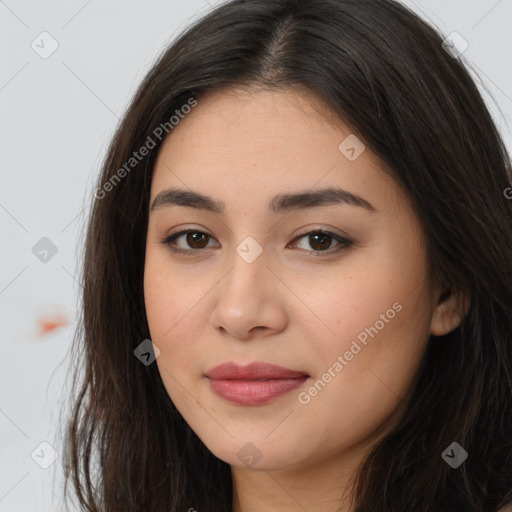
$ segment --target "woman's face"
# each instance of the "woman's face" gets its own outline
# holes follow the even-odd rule
[[[412,386],[430,334],[442,334],[456,325],[440,325],[439,290],[428,282],[425,244],[419,222],[401,189],[381,169],[376,158],[340,121],[336,127],[320,115],[313,96],[293,92],[233,91],[206,95],[175,127],[160,149],[152,181],[144,283],[146,311],[153,343],[161,350],[156,362],[166,390],[180,413],[213,454],[235,467],[270,470],[299,468],[338,457],[348,463],[396,420],[401,403]],[[225,361],[243,365],[261,361],[294,370],[306,377],[255,381],[235,375],[216,381],[205,374]],[[207,202],[171,194],[170,189],[210,197]],[[195,232],[181,235],[166,244],[162,241],[183,229]],[[306,193],[316,197],[285,197]],[[327,188],[346,191],[324,193]],[[216,202],[216,212],[206,208]]]

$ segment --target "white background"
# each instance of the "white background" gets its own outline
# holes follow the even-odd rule
[[[174,0],[146,2],[102,0],[49,1],[38,3],[25,0],[0,0],[0,43],[2,59],[0,82],[2,185],[0,189],[1,256],[0,285],[1,330],[0,343],[0,512],[61,511],[60,459],[47,469],[40,468],[31,457],[33,450],[46,440],[60,452],[58,432],[60,403],[66,392],[64,385],[78,302],[78,254],[88,210],[87,206],[101,160],[118,121],[136,88],[156,57],[181,29],[216,4],[213,0]],[[512,116],[512,72],[510,64],[512,45],[512,2],[491,0],[417,0],[405,2],[447,35],[455,30],[470,44],[463,56],[478,73],[487,91],[484,95],[509,148],[512,140],[509,126]],[[38,334],[38,319],[57,313],[67,316],[71,323],[46,335]],[[42,46],[39,35],[46,30],[58,43],[58,49],[45,60],[30,47],[33,41]],[[32,252],[32,247],[43,237],[48,237],[57,248],[57,253],[44,264]],[[51,454],[51,449],[45,446],[37,450],[42,461]]]

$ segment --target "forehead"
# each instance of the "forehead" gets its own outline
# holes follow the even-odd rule
[[[292,91],[262,90],[230,90],[211,93],[198,99],[198,105],[176,125],[160,149],[154,170],[151,195],[152,199],[164,188],[178,186],[222,198],[228,206],[234,200],[260,200],[265,204],[269,197],[287,191],[331,187],[341,187],[355,194],[365,196],[378,210],[378,203],[387,203],[388,207],[400,199],[400,191],[395,183],[382,169],[379,161],[373,153],[360,142],[360,147],[351,129],[340,120],[335,118],[327,106],[311,94]],[[354,159],[349,159],[342,151],[347,140],[361,153]]]
[[[336,134],[336,139],[344,132],[347,136],[351,131],[332,111],[328,106],[310,92],[297,92],[291,89],[281,90],[255,89],[230,89],[223,91],[210,92],[200,98],[196,107],[181,120],[164,142],[163,152],[168,145],[187,153],[191,148],[206,144],[249,155],[253,150],[266,149],[277,150],[267,155],[271,158],[278,150],[285,151],[287,143],[303,140],[325,139],[326,133]],[[312,149],[310,143],[303,149]]]

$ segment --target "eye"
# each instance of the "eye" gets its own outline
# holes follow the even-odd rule
[[[195,230],[183,230],[170,235],[163,240],[162,243],[168,246],[171,251],[178,253],[183,253],[188,255],[199,251],[207,246],[208,240],[211,236],[204,232]],[[186,248],[176,247],[176,242],[184,236],[184,242],[193,248],[191,250]]]
[[[207,248],[209,240],[214,238],[212,236],[204,232],[196,230],[181,230],[166,237],[161,243],[169,247],[172,252],[188,255],[197,254],[203,249]],[[307,239],[306,243],[313,248],[313,251],[299,247],[301,249],[314,253],[328,252],[329,254],[337,252],[349,247],[353,241],[330,232],[321,230],[306,232],[294,239],[291,243],[297,245],[296,242],[302,239]],[[178,242],[181,238],[187,247],[180,247]],[[331,248],[333,241],[339,244],[333,249]]]
[[[296,238],[292,243],[294,243],[298,240],[305,239],[306,244],[313,248],[313,251],[305,250],[309,252],[317,253],[322,252],[335,253],[349,247],[352,243],[352,241],[348,239],[327,231],[317,230],[305,233]],[[334,240],[338,244],[333,250],[331,245]],[[298,247],[302,249],[304,247]]]

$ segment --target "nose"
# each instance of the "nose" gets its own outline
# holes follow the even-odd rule
[[[268,259],[264,251],[257,259],[249,263],[236,252],[229,260],[230,270],[214,289],[216,294],[211,317],[211,324],[213,328],[240,340],[249,340],[256,336],[268,336],[279,332],[286,328],[288,321],[285,301],[286,297],[286,289],[270,268]]]

